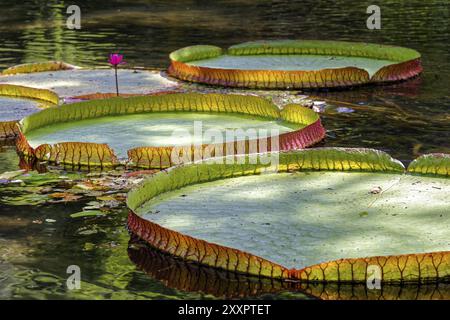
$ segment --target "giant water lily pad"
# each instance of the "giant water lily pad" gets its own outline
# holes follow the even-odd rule
[[[179,79],[197,82],[235,87],[278,88],[284,89],[297,88],[342,87],[370,83],[389,82],[407,79],[419,74],[422,70],[420,62],[420,54],[415,50],[399,47],[362,43],[335,41],[290,40],[276,41],[255,41],[232,46],[225,50],[218,47],[203,45],[186,47],[173,52],[169,55],[172,62],[168,72]]]
[[[129,228],[152,246],[188,260],[211,266],[255,275],[311,281],[335,281],[366,282],[369,266],[379,267],[384,282],[409,281],[417,282],[441,280],[449,276],[450,201],[445,196],[450,190],[449,179],[405,174],[401,163],[382,152],[368,149],[343,149],[325,148],[278,153],[278,173],[262,175],[271,165],[246,161],[227,165],[217,163],[217,159],[172,168],[169,172],[153,175],[128,195],[128,205],[133,211],[129,217]],[[325,172],[301,172],[313,169]],[[330,171],[357,171],[353,172],[334,172]]]
[[[374,75],[380,68],[396,63],[393,60],[373,59],[361,57],[350,57],[331,55],[247,55],[243,56],[227,55],[222,55],[217,57],[208,59],[197,60],[189,63],[189,65],[210,68],[249,70],[266,70],[293,71],[298,70],[311,71],[323,69],[334,69],[352,67],[364,69],[368,72],[370,77]]]
[[[78,67],[71,65],[61,61],[46,61],[48,62],[43,62],[27,63],[14,66],[10,67],[6,69],[1,72],[2,75],[9,75],[22,74],[40,72],[54,71],[67,70],[78,69]]]
[[[110,69],[75,69],[70,70],[51,71],[32,73],[8,75],[0,76],[0,84],[5,83],[51,90],[55,92],[62,98],[98,93],[108,93],[115,92],[114,70]],[[177,86],[176,82],[167,79],[161,76],[160,72],[154,71],[123,69],[119,70],[119,78],[120,92],[126,94],[142,94],[173,89]]]
[[[262,118],[215,114],[183,113],[153,113],[147,114],[117,116],[92,119],[54,125],[41,128],[27,134],[27,138],[31,146],[35,148],[42,144],[55,144],[61,142],[87,142],[106,143],[113,149],[119,158],[126,159],[128,150],[139,146],[154,146],[158,147],[169,146],[178,146],[207,143],[215,143],[215,136],[206,133],[220,133],[225,142],[234,141],[235,137],[227,137],[225,132],[238,129],[245,130],[254,129],[256,133],[263,131],[268,137],[275,132],[279,134],[292,131],[288,123]]]
[[[42,108],[57,105],[59,102],[59,97],[53,92],[48,90],[8,84],[0,84],[0,139],[6,139],[15,137],[18,133],[17,121],[28,115],[38,111]]]
[[[23,155],[64,164],[95,166],[113,166],[119,164],[117,157],[124,158],[128,155],[127,164],[137,167],[154,168],[165,168],[177,163],[218,156],[220,154],[241,154],[261,152],[273,150],[287,150],[307,147],[323,139],[325,131],[320,122],[319,116],[313,110],[297,105],[287,105],[282,110],[266,99],[255,96],[192,93],[190,94],[170,94],[124,98],[115,98],[75,103],[43,111],[24,118],[21,122],[19,138],[17,142],[18,149]]]

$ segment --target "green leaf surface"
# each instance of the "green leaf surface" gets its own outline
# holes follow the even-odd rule
[[[83,211],[71,214],[70,217],[73,218],[87,217],[96,216],[102,216],[106,215],[106,213],[102,211],[98,210],[90,210],[86,211]]]
[[[187,187],[155,198],[139,211],[146,218],[162,226],[190,236],[248,252],[290,268],[299,268],[334,259],[450,250],[450,226],[450,200],[445,195],[450,193],[450,180],[425,177],[416,177],[399,174],[333,172],[312,172],[308,173],[285,173],[234,178]],[[375,186],[381,186],[384,192],[375,195],[369,191]]]
[[[367,71],[370,77],[383,67],[395,63],[395,61],[378,59],[373,59],[362,57],[351,57],[332,55],[246,55],[242,56],[234,55],[224,55],[216,57],[190,62],[190,65],[213,68],[248,70],[281,70],[286,71],[305,70],[305,71],[351,67],[356,67]]]

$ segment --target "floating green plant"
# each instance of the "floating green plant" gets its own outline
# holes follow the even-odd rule
[[[29,87],[17,85],[9,84],[0,84],[0,96],[6,96],[36,99],[39,100],[49,102],[56,105],[59,104],[59,98],[57,94],[49,90]]]
[[[280,135],[251,139],[245,139],[244,148],[238,148],[237,141],[230,146],[227,141],[210,144],[186,145],[178,149],[171,145],[138,145],[142,138],[136,137],[137,145],[128,151],[127,165],[146,168],[165,168],[173,166],[172,155],[179,150],[183,153],[182,162],[188,162],[206,157],[215,156],[224,151],[228,154],[251,153],[274,150],[287,150],[307,147],[323,139],[325,131],[320,122],[319,116],[313,110],[297,105],[288,105],[281,111],[271,102],[261,97],[240,95],[208,94],[191,93],[187,94],[172,94],[105,99],[76,103],[42,111],[24,118],[21,122],[21,131],[17,140],[17,146],[20,153],[28,157],[64,164],[83,166],[114,166],[120,163],[110,145],[88,141],[60,141],[30,146],[28,139],[33,140],[33,134],[40,131],[51,131],[51,126],[62,125],[73,126],[78,121],[88,122],[95,125],[96,120],[100,123],[108,117],[122,117],[145,113],[152,114],[142,116],[156,118],[158,113],[182,113],[181,118],[189,113],[199,113],[199,118],[226,116],[230,126],[242,125],[246,122],[259,121],[264,126],[279,121],[278,128],[282,129]],[[277,137],[277,145],[272,146],[270,140]],[[256,150],[251,149],[252,141],[256,146]],[[77,139],[83,137],[76,133]],[[126,138],[131,141],[132,137]]]
[[[41,107],[50,104],[50,106],[57,105],[59,102],[59,98],[56,93],[49,90],[41,89],[9,84],[0,84],[0,106],[5,105],[1,108],[9,108],[0,118],[0,139],[7,139],[16,137],[19,131],[17,124],[22,116],[21,111],[23,112],[30,113],[32,108],[36,111]],[[32,99],[36,101],[27,100],[23,101],[12,100],[12,99],[21,98]]]
[[[228,299],[237,298],[246,298],[277,293],[287,298],[304,299],[317,298],[327,300],[347,300],[351,299],[366,300],[404,300],[441,299],[445,300],[450,298],[449,284],[444,282],[425,284],[421,283],[407,284],[384,284],[381,290],[367,290],[367,283],[335,283],[331,282],[315,283],[288,281],[249,276],[187,262],[172,256],[150,248],[132,238],[128,251],[129,257],[139,268],[153,278],[160,280],[168,287],[190,292],[201,292]]]
[[[8,68],[2,71],[2,75],[10,75],[24,73],[30,73],[50,71],[69,70],[74,69],[75,67],[64,62],[58,61],[50,61],[46,62],[43,62],[24,64],[19,65]]]
[[[381,280],[386,283],[439,281],[448,278],[450,271],[448,244],[444,240],[448,238],[448,218],[445,213],[449,206],[448,200],[443,196],[449,187],[448,179],[425,177],[419,178],[406,174],[402,164],[383,152],[367,149],[320,148],[280,153],[275,176],[252,177],[266,171],[270,164],[250,163],[248,157],[244,163],[224,164],[212,160],[175,167],[152,176],[128,194],[127,205],[131,209],[128,221],[129,229],[155,248],[190,261],[235,272],[272,278],[295,279],[310,282],[365,282],[369,279],[368,266],[379,268]],[[208,188],[215,188],[221,199],[207,206],[216,213],[216,228],[208,221],[206,212],[177,211],[176,216],[165,213],[183,202],[189,207],[189,195],[195,198],[207,193]],[[321,235],[334,238],[328,245],[322,240],[324,247],[308,257],[306,243]],[[166,193],[181,188],[182,199],[169,202],[164,207],[164,201],[172,198]],[[410,233],[409,243],[393,242],[397,231],[401,236]],[[256,196],[253,205],[258,214],[252,218],[251,207],[240,203]],[[436,231],[432,237],[421,229],[430,223]],[[277,181],[292,181],[277,192]],[[295,234],[303,231],[311,233],[298,235],[290,240],[283,232]],[[227,199],[231,202],[229,209],[217,207]],[[362,220],[359,214],[362,208],[370,214]],[[285,226],[275,233],[271,223]],[[382,234],[390,228],[396,228],[395,234]],[[271,180],[270,189],[262,182],[265,178]],[[150,200],[156,202],[156,207],[145,207]],[[407,232],[400,227],[403,223],[412,228]],[[340,247],[336,244],[339,239],[348,241]],[[142,217],[150,208],[157,212]],[[320,171],[325,173],[301,173],[309,170]],[[346,226],[352,226],[357,232],[346,230]],[[256,241],[256,235],[268,235]],[[201,222],[195,219],[206,213]],[[213,184],[195,185],[218,180]],[[371,192],[375,186],[381,192]],[[299,172],[296,177],[287,173]],[[248,234],[254,227],[257,233]],[[235,206],[246,209],[242,213]],[[270,199],[270,203],[264,204],[264,199]],[[424,202],[425,197],[434,203]],[[367,227],[366,234],[359,232]],[[262,222],[270,224],[253,226]],[[245,240],[244,234],[253,238]],[[329,171],[353,171],[333,173]],[[285,211],[284,203],[290,207]],[[233,192],[237,187],[241,192]],[[297,258],[297,262],[288,259]],[[355,239],[347,238],[357,235]]]
[[[0,139],[7,139],[12,138],[17,136],[18,132],[19,132],[18,121],[3,121],[1,122],[0,123]]]
[[[233,87],[268,88],[291,89],[302,88],[342,87],[372,83],[389,82],[407,79],[419,74],[422,70],[419,53],[411,49],[399,47],[365,43],[334,41],[300,40],[281,40],[277,41],[261,41],[249,42],[232,46],[225,50],[218,47],[207,45],[193,46],[180,49],[170,54],[171,63],[168,73],[183,80]]]
[[[168,147],[214,143],[216,136],[204,134],[210,132],[214,133],[238,130],[245,132],[252,129],[257,130],[265,130],[269,133],[275,130],[281,134],[293,131],[289,123],[272,119],[257,117],[191,112],[157,112],[143,114],[112,116],[51,125],[27,132],[27,139],[34,148],[42,144],[55,144],[62,141],[67,142],[92,141],[108,144],[121,159],[127,158],[127,150],[142,146],[157,147]]]
[[[408,170],[409,173],[435,175],[450,176],[450,154],[426,154],[416,159],[409,165]]]

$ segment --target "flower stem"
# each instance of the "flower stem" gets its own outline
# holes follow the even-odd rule
[[[116,93],[118,97],[119,95],[118,81],[117,70],[117,66],[115,66],[115,73],[116,89]]]

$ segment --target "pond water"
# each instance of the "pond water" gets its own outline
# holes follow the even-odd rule
[[[387,151],[406,163],[424,152],[450,152],[449,126],[450,88],[450,52],[449,29],[450,7],[446,0],[429,2],[419,0],[403,1],[386,0],[381,4],[382,30],[370,30],[366,28],[366,2],[344,0],[330,1],[250,0],[220,1],[102,0],[82,2],[82,30],[68,30],[65,25],[67,3],[55,0],[24,0],[18,4],[16,0],[3,0],[0,18],[0,69],[21,63],[58,59],[81,66],[105,66],[108,52],[119,51],[124,54],[129,66],[168,67],[168,53],[181,47],[197,44],[211,44],[225,47],[250,40],[271,39],[312,39],[362,41],[411,47],[422,53],[424,72],[420,78],[394,85],[356,88],[349,91],[326,91],[310,93],[321,99],[332,101],[323,114],[323,122],[329,133],[324,146],[373,147]],[[65,290],[62,284],[67,276],[65,272],[68,265],[77,264],[82,267],[85,290],[77,297],[92,298],[166,298],[170,297],[191,298],[213,297],[198,293],[186,293],[169,287],[138,270],[127,256],[127,237],[124,232],[125,213],[87,221],[66,219],[67,215],[80,210],[81,203],[73,206],[59,205],[37,207],[4,205],[0,201],[0,210],[2,219],[0,234],[0,298],[73,298],[75,293]],[[1,168],[9,170],[16,166],[17,158],[12,154],[13,148],[2,149]],[[36,218],[50,217],[59,221],[54,225],[23,223]],[[278,293],[269,290],[272,298],[306,298],[304,294]],[[79,228],[98,230],[90,235],[79,236]],[[97,244],[93,250],[85,250],[87,242]],[[0,185],[0,193],[3,197],[7,193]],[[363,299],[365,290],[361,290]]]

